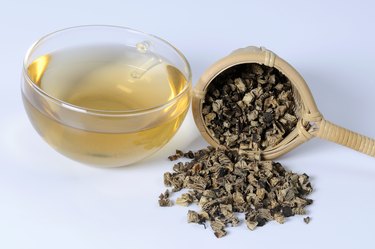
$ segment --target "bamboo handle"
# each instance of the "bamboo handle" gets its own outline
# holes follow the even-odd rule
[[[342,145],[353,149],[373,157],[375,157],[375,140],[370,138],[351,131],[336,125],[330,122],[323,119],[320,124],[319,130],[317,134],[317,137],[325,139]]]

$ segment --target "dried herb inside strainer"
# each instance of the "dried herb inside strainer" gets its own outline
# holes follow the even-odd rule
[[[293,130],[298,120],[295,113],[296,107],[294,99],[292,86],[288,78],[275,68],[253,63],[233,66],[221,73],[210,83],[206,93],[202,109],[205,124],[210,134],[221,144],[229,148],[234,148],[246,150],[263,150],[275,146]]]
[[[217,237],[226,236],[226,226],[236,226],[241,222],[235,213],[245,213],[245,220],[247,227],[251,230],[264,225],[268,222],[274,220],[282,224],[286,218],[297,214],[301,215],[305,214],[305,207],[313,202],[305,197],[313,191],[307,174],[300,175],[286,170],[280,163],[269,161],[259,161],[244,155],[240,155],[234,151],[209,148],[183,154],[188,158],[193,157],[191,161],[176,163],[173,168],[173,172],[165,172],[164,177],[164,184],[172,189],[173,193],[187,188],[186,192],[177,198],[175,203],[182,206],[188,206],[195,202],[200,208],[200,212],[189,210],[187,219],[188,223],[195,223],[205,225],[207,221]],[[166,203],[164,199],[169,198],[169,191],[160,196],[159,205],[168,207],[172,203],[169,199]]]

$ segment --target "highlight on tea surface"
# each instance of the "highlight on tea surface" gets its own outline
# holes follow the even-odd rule
[[[188,206],[193,203],[200,207],[200,211],[189,210],[187,216],[187,222],[200,224],[205,226],[209,223],[216,237],[220,238],[226,235],[225,227],[238,225],[240,221],[236,213],[245,213],[245,221],[248,229],[253,230],[264,225],[268,222],[274,220],[282,225],[287,217],[306,214],[305,207],[311,204],[312,200],[305,197],[313,191],[308,175],[294,173],[287,170],[279,163],[271,161],[263,161],[244,155],[239,155],[237,151],[216,149],[210,147],[194,152],[183,153],[183,156],[190,158],[193,154],[192,160],[184,163],[180,161],[173,166],[173,172],[165,172],[164,177],[164,185],[171,188],[172,192],[177,192],[183,189],[189,190],[176,199],[175,204],[183,206]],[[169,190],[159,196],[159,206],[172,206]],[[176,155],[171,155],[170,159],[177,159],[182,156],[181,151],[176,151]],[[308,223],[311,219],[307,217],[303,222]]]
[[[188,83],[184,75],[166,59],[159,55],[138,47],[112,44],[92,45],[58,50],[35,59],[28,67],[28,76],[39,88],[50,96],[67,104],[68,109],[80,108],[89,112],[103,112],[111,114],[119,113],[118,117],[99,115],[92,115],[88,118],[78,116],[83,114],[66,112],[65,108],[60,108],[43,101],[35,101],[37,106],[31,102],[37,97],[31,95],[24,98],[26,109],[33,125],[46,141],[60,152],[76,160],[88,163],[111,166],[119,166],[137,161],[143,157],[155,151],[168,142],[180,125],[186,114],[189,104],[189,93],[177,103],[168,105],[164,109],[149,115],[145,118],[136,118],[137,112],[162,106],[180,94]],[[79,127],[74,124],[65,124],[71,119],[76,119]],[[133,115],[133,118],[127,117],[121,117],[121,113]]]
[[[207,89],[202,108],[202,113],[207,128],[212,137],[216,138],[219,144],[225,145],[228,148],[235,148],[243,150],[264,150],[272,147],[276,145],[294,129],[298,120],[296,116],[296,108],[291,81],[275,68],[253,63],[240,64],[227,69],[214,78]]]

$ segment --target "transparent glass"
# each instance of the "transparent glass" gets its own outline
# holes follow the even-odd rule
[[[170,44],[160,38],[124,27],[94,25],[74,27],[55,32],[45,36],[32,45],[25,56],[22,74],[22,92],[23,102],[30,121],[41,137],[57,151],[74,160],[89,164],[107,167],[118,167],[134,163],[147,157],[159,150],[172,138],[185,118],[191,100],[191,69],[183,54]],[[70,101],[69,96],[83,92],[86,95],[77,101]],[[169,95],[164,98],[166,88]],[[83,75],[88,79],[83,83]],[[121,84],[126,81],[126,86]],[[85,53],[82,57],[82,49]]]

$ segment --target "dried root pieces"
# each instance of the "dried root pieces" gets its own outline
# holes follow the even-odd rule
[[[249,229],[253,230],[264,225],[268,222],[274,220],[282,225],[289,216],[302,215],[306,213],[304,208],[312,203],[306,196],[313,191],[307,174],[296,174],[285,169],[280,163],[269,161],[263,161],[241,155],[234,151],[216,149],[209,147],[194,153],[190,152],[183,155],[193,160],[184,163],[179,162],[174,165],[173,172],[165,172],[164,177],[164,182],[167,187],[171,187],[173,193],[184,189],[189,190],[176,199],[176,204],[183,206],[188,206],[193,203],[197,204],[200,208],[199,212],[188,210],[188,223],[204,224],[209,223],[215,235],[219,238],[226,235],[226,226],[236,226],[241,222],[235,213],[245,213],[245,223]],[[169,206],[173,203],[169,199],[169,190],[159,196],[159,206]],[[304,222],[309,223],[307,217]]]

